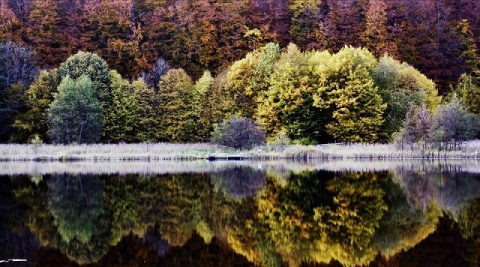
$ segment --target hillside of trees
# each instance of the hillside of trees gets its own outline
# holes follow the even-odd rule
[[[0,142],[29,142],[33,140],[58,143],[129,142],[157,141],[180,142],[208,141],[215,124],[234,116],[258,120],[270,139],[283,134],[300,143],[351,142],[388,142],[399,136],[404,140],[420,141],[428,139],[464,140],[476,135],[480,98],[480,4],[474,0],[428,0],[424,1],[362,0],[175,0],[108,0],[104,1],[82,0],[0,0]],[[459,126],[474,125],[467,129]]]

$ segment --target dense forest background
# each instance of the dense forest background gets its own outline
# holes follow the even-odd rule
[[[104,122],[93,130],[102,132],[102,141],[199,141],[207,139],[213,124],[223,119],[221,114],[235,114],[262,120],[279,121],[276,125],[265,125],[271,136],[285,129],[290,138],[299,139],[306,138],[313,142],[342,141],[388,141],[399,126],[383,125],[387,114],[392,114],[391,105],[378,77],[378,65],[384,55],[398,63],[397,70],[402,62],[406,62],[433,82],[438,95],[446,96],[461,85],[474,84],[466,89],[477,88],[479,83],[480,5],[477,0],[427,0],[423,1],[393,0],[174,0],[0,0],[0,58],[6,62],[0,69],[1,108],[2,142],[26,142],[36,135],[45,140],[54,140],[52,132],[47,136],[47,122],[54,124],[55,109],[50,107],[55,93],[66,75],[73,79],[67,87],[72,87],[82,75],[77,75],[67,65],[67,60],[79,51],[93,52],[106,62],[106,67],[99,63],[105,72],[116,71],[103,81],[104,88],[98,88],[100,82],[90,75],[79,88],[88,88],[91,81],[95,91],[105,90],[91,97],[97,98],[103,111],[96,119]],[[305,57],[317,51],[327,51],[334,56],[348,46],[366,48],[375,58],[375,62],[365,68],[377,89],[371,94],[379,94],[387,105],[383,107],[377,103],[381,118],[374,123],[376,133],[361,134],[354,138],[344,138],[344,133],[336,133],[329,122],[315,130],[317,136],[302,136],[301,131],[311,131],[311,125],[296,132],[289,131],[285,126],[290,117],[301,112],[306,117],[295,121],[309,121],[308,116],[326,117],[341,120],[333,107],[341,108],[339,102],[333,100],[325,104],[320,103],[321,93],[316,93],[304,100],[320,110],[298,110],[280,120],[278,114],[272,119],[271,110],[279,102],[271,98],[274,87],[271,82],[261,85],[259,80],[270,81],[273,71],[282,63],[281,54],[294,53],[287,47],[292,42]],[[115,99],[112,81],[116,79],[126,96],[138,92],[137,101],[150,101],[141,112],[151,114],[159,110],[158,103],[164,106],[162,122],[146,121],[142,134],[132,137],[133,133],[112,135],[119,123],[117,116],[120,111],[111,108],[133,104],[117,94]],[[248,63],[248,53],[255,58],[270,53],[274,54],[264,69],[268,75],[256,76],[258,91],[250,92],[256,75],[232,74],[232,67],[239,64],[254,65],[257,73],[263,63]],[[216,107],[223,93],[219,88],[225,85],[230,88],[245,90],[243,98],[234,92],[229,104],[240,103],[240,110],[222,110]],[[180,118],[190,124],[201,121],[206,128],[189,127],[198,135],[194,138],[185,125],[171,125]],[[242,102],[254,102],[249,111],[242,110]],[[266,99],[273,101],[272,106],[256,107]],[[423,99],[419,105],[425,104],[433,112],[435,105]],[[147,133],[150,127],[161,128],[163,133]],[[27,117],[45,113],[48,107],[51,117]],[[471,108],[472,103],[465,103],[472,113],[478,113],[478,108]],[[39,98],[39,92],[43,93],[45,102],[32,101]],[[44,121],[44,125],[28,125],[32,121]],[[422,91],[428,92],[431,88],[423,82]],[[464,93],[467,100],[479,94]],[[278,53],[271,47],[266,44],[278,44]],[[244,85],[234,82],[242,79],[250,81]],[[393,123],[401,124],[407,111],[401,111],[404,117]],[[178,95],[190,94],[179,103]],[[162,93],[160,84],[169,89]],[[121,85],[125,79],[134,82]],[[195,109],[189,108],[194,104],[202,108]],[[132,126],[130,132],[141,131]],[[327,77],[332,84],[336,77]],[[189,115],[179,111],[192,110]],[[99,109],[94,102],[90,108]],[[147,98],[149,93],[158,95]],[[420,78],[412,74],[418,83]],[[39,75],[41,69],[47,70]],[[183,133],[177,136],[181,128]]]

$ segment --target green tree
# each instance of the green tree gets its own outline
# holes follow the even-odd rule
[[[132,90],[133,101],[135,109],[134,114],[134,127],[133,129],[134,137],[132,141],[136,142],[155,141],[159,140],[161,136],[159,133],[161,130],[159,126],[160,113],[157,94],[155,93],[153,89],[149,88],[143,79],[138,79],[131,84]]]
[[[193,82],[186,72],[182,69],[170,69],[161,79],[159,83],[159,90],[158,94],[161,113],[161,132],[164,134],[162,139],[176,142],[184,142],[195,139],[196,132],[195,134],[194,109],[194,87]]]
[[[200,120],[204,131],[202,135],[205,141],[210,139],[210,134],[213,130],[215,124],[219,123],[228,118],[234,115],[232,112],[232,106],[235,105],[232,98],[228,94],[226,78],[227,71],[225,70],[215,77],[211,86],[209,90],[205,94],[201,104],[202,105],[201,109]]]
[[[105,109],[105,122],[104,129],[102,133],[102,140],[109,142],[133,142],[135,134],[134,130],[137,117],[135,116],[136,104],[134,95],[129,92],[130,88],[130,84],[125,80],[115,71],[111,71],[111,84],[112,104]]]
[[[56,143],[93,143],[99,140],[103,125],[103,117],[102,108],[97,98],[94,84],[87,75],[82,75],[79,79],[74,80],[68,76],[64,77],[58,88],[58,92],[54,94],[54,100],[47,110],[47,118],[49,126],[49,135],[51,140]]]
[[[462,101],[469,110],[475,114],[480,115],[480,84],[476,78],[473,75],[464,73],[460,77],[456,87],[454,91]]]
[[[107,63],[97,55],[92,53],[81,51],[70,57],[58,67],[58,74],[62,79],[68,75],[73,80],[79,79],[82,75],[86,75],[90,79],[94,86],[95,93],[104,108],[111,104],[111,95],[110,91],[111,77]]]
[[[346,47],[332,56],[320,75],[324,77],[314,96],[315,101],[314,106],[321,108],[333,108],[332,116],[333,120],[326,125],[326,131],[336,139],[341,141],[352,142],[374,142],[378,140],[380,128],[384,122],[383,115],[386,106],[378,93],[378,89],[371,77],[371,73],[377,65],[377,62],[373,55],[365,49],[359,49],[351,47]]]
[[[435,83],[410,65],[398,61],[385,54],[379,61],[379,65],[372,71],[372,77],[384,102],[387,104],[384,115],[385,120],[381,132],[380,139],[383,141],[391,141],[392,135],[400,129],[410,106],[419,107],[423,105],[432,113],[440,102],[440,98],[435,87]]]
[[[205,141],[209,139],[210,133],[213,129],[213,125],[211,117],[213,115],[206,110],[209,108],[209,102],[214,100],[210,98],[212,94],[213,87],[215,80],[209,71],[205,71],[201,78],[195,83],[193,95],[193,100],[195,128],[196,136],[194,141]]]

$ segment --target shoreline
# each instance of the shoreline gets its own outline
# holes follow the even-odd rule
[[[336,160],[347,159],[370,160],[433,160],[437,159],[466,160],[480,160],[480,141],[474,141],[466,142],[459,148],[455,150],[419,149],[397,149],[394,145],[386,144],[335,144],[313,145],[275,145],[269,144],[249,150],[239,150],[206,143],[188,144],[158,143],[123,144],[62,145],[36,144],[0,144],[0,161],[5,162],[11,161],[60,162],[75,162],[79,161],[90,162],[100,162],[104,161],[115,162],[147,161],[196,160],[219,161],[242,160]]]

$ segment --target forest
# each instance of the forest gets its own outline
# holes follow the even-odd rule
[[[27,143],[36,142],[65,143],[208,142],[216,124],[233,117],[253,119],[262,126],[269,140],[285,136],[296,143],[360,142],[364,143],[389,142],[399,139],[406,142],[449,141],[463,141],[477,137],[480,99],[480,4],[474,0],[427,0],[423,1],[391,0],[157,0],[0,0],[0,143]]]

